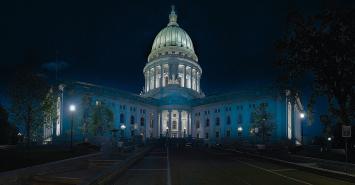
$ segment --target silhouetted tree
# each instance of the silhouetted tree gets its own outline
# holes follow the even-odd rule
[[[0,105],[0,144],[16,144],[18,136],[17,138],[17,136],[18,132],[16,128],[17,127],[15,127],[9,123],[8,118],[8,113],[4,107]]]
[[[283,73],[280,77],[280,81],[283,87],[292,90],[291,92],[297,93],[302,85],[309,81],[313,81],[313,92],[308,107],[309,116],[311,116],[312,110],[315,100],[319,96],[324,96],[328,98],[330,118],[332,122],[341,125],[349,125],[354,123],[355,113],[355,55],[355,9],[348,10],[326,11],[316,16],[311,16],[306,18],[296,13],[290,14],[289,19],[290,23],[288,33],[276,44],[279,51],[280,57],[276,64],[282,69]]]

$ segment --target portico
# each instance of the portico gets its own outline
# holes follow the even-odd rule
[[[160,131],[160,135],[164,137],[181,138],[187,137],[190,133],[191,133],[189,128],[191,128],[190,126],[191,122],[190,117],[191,117],[189,112],[185,110],[173,109],[169,109],[165,110],[161,110],[159,117]]]

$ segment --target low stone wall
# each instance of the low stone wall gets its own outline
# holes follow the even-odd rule
[[[57,161],[52,162],[33,166],[5,172],[0,173],[0,185],[26,185],[30,183],[30,179],[35,175],[43,175],[51,173],[60,172],[58,171],[68,170],[68,171],[82,168],[86,168],[88,164],[87,161],[90,158],[94,158],[97,156],[101,155],[101,153],[93,153],[95,154],[90,154],[76,157]]]

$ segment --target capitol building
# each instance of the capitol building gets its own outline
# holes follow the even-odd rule
[[[104,105],[111,113],[111,127],[100,135],[111,136],[111,131],[116,129],[129,139],[138,136],[145,139],[166,137],[175,138],[188,138],[197,139],[207,143],[218,143],[228,141],[253,140],[259,129],[253,123],[253,113],[261,104],[266,105],[273,127],[270,141],[289,140],[295,143],[302,143],[302,120],[299,115],[303,112],[303,107],[298,97],[292,97],[288,91],[283,92],[274,88],[264,88],[208,95],[203,92],[200,82],[204,75],[209,75],[203,72],[203,63],[196,55],[192,39],[179,23],[177,14],[172,7],[167,24],[156,36],[152,44],[152,48],[143,71],[145,82],[142,92],[137,94],[98,85],[82,82],[66,82],[60,85],[60,93],[57,104],[57,113],[58,117],[53,126],[44,128],[45,138],[50,141],[62,138],[69,138],[72,121],[74,122],[74,139],[81,142],[86,135],[82,133],[88,125],[93,116],[85,110],[84,104],[94,107]],[[72,104],[76,104],[76,113],[71,113],[68,107]],[[96,128],[104,129],[99,126]]]

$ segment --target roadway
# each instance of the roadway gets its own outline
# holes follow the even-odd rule
[[[355,183],[347,182],[307,172],[273,163],[235,155],[232,153],[209,149],[194,149],[190,148],[180,149],[170,149],[169,151],[162,147],[160,147],[153,150],[140,161],[134,165],[124,174],[116,179],[115,185],[136,185],[140,184],[149,185],[260,185],[258,184],[267,185],[350,185]]]

